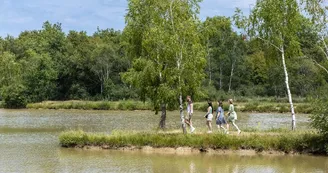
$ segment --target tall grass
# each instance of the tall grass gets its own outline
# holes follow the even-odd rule
[[[239,149],[249,149],[258,151],[269,150],[281,151],[286,153],[293,152],[321,154],[327,154],[328,144],[328,140],[315,133],[279,133],[279,135],[275,135],[256,133],[252,133],[249,135],[243,135],[239,136],[219,134],[190,134],[186,135],[174,133],[121,133],[116,133],[109,135],[88,133],[81,131],[68,131],[60,134],[59,138],[61,146],[66,147],[101,146],[105,145],[111,148],[127,147],[131,146],[140,147],[144,146],[161,147],[171,147],[175,148],[180,147],[189,147],[202,149],[206,148],[217,149],[230,149],[234,150]]]
[[[32,103],[27,105],[27,108],[38,109],[73,109],[94,110],[153,110],[153,106],[148,102],[134,101],[130,100],[124,101],[77,101],[71,100],[73,101],[46,101],[39,103]],[[251,102],[235,102],[235,110],[243,112],[274,112],[285,113],[290,111],[289,104],[287,103],[282,103],[260,102],[255,101]],[[296,113],[312,113],[313,109],[309,103],[294,103]],[[208,106],[207,102],[194,102],[194,109],[201,111],[206,111]],[[224,105],[224,109],[227,110],[229,105],[226,102]],[[213,105],[216,110],[217,106],[216,101]],[[173,109],[168,109],[169,110],[175,110]]]
[[[94,110],[151,110],[152,108],[151,104],[147,102],[135,101],[130,100],[126,101],[118,101],[114,102],[104,101],[77,101],[71,100],[73,101],[46,101],[39,103],[32,103],[27,105],[27,108],[34,109],[73,109]]]
[[[0,101],[0,108],[4,108],[4,102],[2,101]]]

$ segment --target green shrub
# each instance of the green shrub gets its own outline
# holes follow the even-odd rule
[[[290,110],[289,105],[283,104],[279,104],[277,107],[279,108],[279,112],[281,113],[290,112]]]
[[[243,108],[242,107],[241,111],[245,111],[250,112],[257,111],[258,109],[259,103],[257,102],[252,102],[254,103],[249,103],[245,104]]]
[[[318,95],[319,97],[314,100],[312,105],[313,109],[313,113],[310,117],[311,121],[312,119],[311,126],[319,130],[319,132],[323,134],[328,137],[328,96],[327,92],[328,90],[328,86],[323,88],[322,88],[318,91]]]
[[[23,85],[17,84],[19,85],[13,85],[3,88],[2,93],[4,103],[4,107],[7,108],[25,108],[27,103],[27,101],[25,95],[25,88]]]

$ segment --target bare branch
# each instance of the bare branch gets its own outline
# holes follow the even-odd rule
[[[277,49],[281,52],[283,51],[277,46],[269,41],[264,39],[260,37],[256,37],[268,43]]]
[[[325,50],[321,47],[320,48],[325,55],[328,61],[328,55]]]
[[[328,75],[328,69],[327,69],[316,61],[317,60],[313,60],[314,63],[322,69],[326,71]]]

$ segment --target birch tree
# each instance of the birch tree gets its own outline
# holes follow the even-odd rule
[[[293,103],[292,96],[289,85],[290,79],[289,81],[288,71],[286,63],[286,58],[297,56],[301,56],[301,51],[299,42],[297,34],[300,29],[302,16],[301,15],[298,2],[295,0],[258,0],[256,4],[252,10],[250,16],[247,18],[243,16],[240,10],[235,11],[238,13],[234,16],[237,26],[245,29],[251,39],[260,39],[264,43],[268,44],[277,51],[280,55],[284,71],[286,89],[289,102],[292,120],[292,130],[295,130],[296,126],[296,121],[294,107]]]
[[[200,22],[197,16],[199,12],[199,0],[167,0],[163,1],[141,0],[129,0],[129,10],[126,17],[127,26],[124,31],[125,43],[127,47],[127,55],[134,59],[132,67],[128,72],[123,74],[125,81],[135,86],[139,89],[139,94],[145,98],[151,98],[155,109],[161,105],[162,115],[159,127],[164,128],[166,115],[166,108],[167,104],[176,103],[177,99],[179,104],[181,125],[184,133],[186,133],[183,111],[183,97],[187,95],[195,96],[199,91],[200,84],[204,75],[203,71],[206,61],[203,47],[199,37],[198,30]]]

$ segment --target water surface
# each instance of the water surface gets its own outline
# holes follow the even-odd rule
[[[113,151],[101,151],[74,149],[60,148],[58,140],[58,136],[61,131],[72,129],[81,129],[91,132],[98,132],[109,133],[113,130],[138,130],[146,131],[153,130],[158,126],[159,115],[155,115],[150,111],[94,111],[72,110],[6,110],[0,109],[0,172],[160,172],[210,172],[243,172],[247,173],[260,172],[308,172],[327,172],[328,168],[328,157],[300,156],[251,156],[229,155],[214,155],[202,154],[184,155],[145,153],[138,151],[129,152]],[[270,114],[240,113],[238,123],[241,128],[245,128],[252,127],[262,129],[285,127],[289,127],[291,117],[287,114]],[[179,128],[179,116],[178,112],[168,112],[167,126],[172,129]],[[204,112],[195,112],[195,126],[198,131],[206,131],[203,118]],[[299,128],[306,128],[308,124],[308,117],[304,114],[297,117]]]

